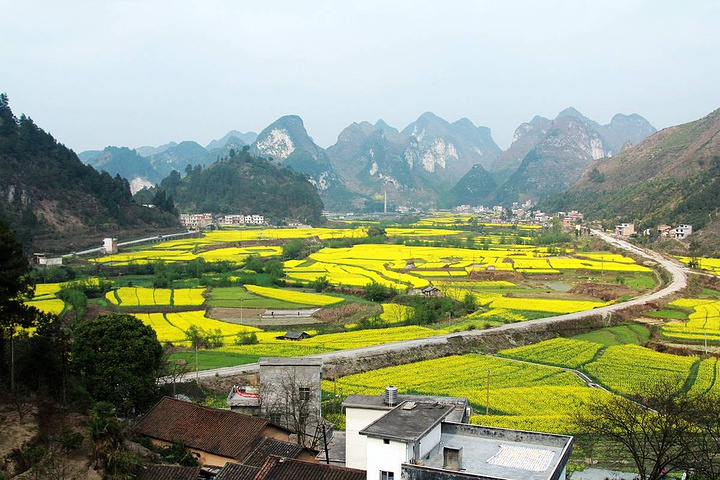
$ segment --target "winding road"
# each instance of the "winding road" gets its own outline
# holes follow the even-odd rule
[[[656,252],[638,247],[616,237],[594,229],[591,233],[618,248],[623,249],[637,256],[657,262],[671,274],[673,280],[662,289],[635,298],[625,302],[573,313],[522,322],[507,324],[485,330],[472,330],[404,341],[312,355],[313,358],[321,358],[325,364],[364,357],[374,357],[382,354],[405,351],[411,348],[445,344],[451,338],[480,336],[502,332],[522,331],[535,326],[605,315],[634,306],[642,305],[655,301],[684,289],[687,285],[687,268],[674,261],[667,259]],[[184,380],[189,381],[195,378],[204,378],[221,377],[257,373],[259,368],[257,363],[206,370],[187,374]],[[161,383],[168,383],[173,380],[169,378],[160,378]]]

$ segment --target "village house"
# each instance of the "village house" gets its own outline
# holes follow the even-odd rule
[[[313,480],[365,480],[366,476],[365,471],[336,466],[317,463],[314,464],[293,459],[289,459],[276,456],[271,456],[267,460],[258,473],[252,480],[288,480],[292,479]],[[243,479],[233,478],[233,480],[245,480]],[[223,480],[220,477],[216,480]]]
[[[466,424],[469,413],[467,399],[415,396],[411,401],[408,396],[398,395],[391,386],[383,397],[352,395],[342,404],[346,410],[346,466],[366,471],[366,480],[429,480],[433,479],[453,480],[490,479],[515,480],[564,480],[566,476],[566,465],[572,451],[573,439],[568,436],[494,428]]]
[[[201,464],[206,465],[222,466],[229,462],[241,462],[265,438],[289,443],[291,432],[290,430],[274,424],[263,418],[245,415],[227,410],[214,409],[164,396],[142,419],[135,428],[135,432],[149,438],[153,444],[166,447],[176,443],[184,445],[195,455]],[[308,452],[307,458],[314,458],[315,454]]]
[[[209,226],[213,223],[213,217],[212,213],[181,213],[179,216],[180,223],[184,227],[188,229],[192,229],[205,228]]]
[[[360,434],[364,428],[382,417],[402,403],[407,402],[432,402],[448,406],[452,410],[448,418],[457,422],[465,422],[469,419],[470,409],[466,398],[458,397],[439,397],[411,395],[398,395],[396,387],[387,387],[384,395],[349,395],[342,405],[346,414],[345,447],[345,465],[352,468],[365,469],[367,464],[367,447],[368,437]]]
[[[109,238],[104,238],[102,252],[108,255],[115,254],[119,253],[118,252],[118,242],[117,238],[107,237]]]
[[[365,480],[367,474],[363,471],[339,466],[308,462],[298,458],[287,457],[281,454],[271,454],[264,458],[259,466],[247,464],[227,463],[222,468],[194,467],[188,467],[168,465],[147,465],[141,466],[136,477],[139,480],[286,480],[291,479],[314,480]]]
[[[301,358],[259,358],[260,415],[275,423],[293,431],[299,444],[314,447],[320,442],[320,429],[324,423],[321,414],[321,399],[322,359],[309,357]]]
[[[674,238],[679,239],[684,239],[693,233],[693,226],[688,224],[682,224],[677,226],[672,230]]]
[[[636,233],[635,226],[633,223],[622,223],[615,226],[615,234],[619,236],[628,236],[632,235]]]

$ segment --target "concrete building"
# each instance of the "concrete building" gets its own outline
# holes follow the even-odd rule
[[[384,397],[352,395],[342,404],[346,410],[346,466],[366,470],[366,480],[478,480],[564,480],[566,476],[565,467],[572,451],[573,439],[568,436],[486,427],[466,424],[470,412],[465,398],[412,396],[398,395],[396,389],[388,389]]]
[[[118,242],[117,238],[113,238],[107,237],[109,238],[104,238],[103,245],[103,252],[106,254],[114,254],[118,253]]]
[[[342,405],[345,410],[346,416],[345,465],[351,468],[366,469],[367,461],[367,449],[368,437],[359,433],[367,426],[378,420],[396,407],[399,403],[408,402],[430,402],[449,407],[452,411],[447,415],[449,420],[462,423],[468,421],[470,414],[470,409],[466,398],[458,397],[440,397],[409,395],[398,395],[396,387],[388,387],[383,395],[374,396],[368,395],[349,395]]]
[[[693,233],[693,226],[688,224],[677,225],[673,230],[673,237],[677,239],[684,239]]]
[[[622,223],[615,226],[615,234],[621,236],[629,236],[637,232],[635,230],[635,225],[631,223]]]
[[[317,358],[306,357],[302,358],[259,358],[260,415],[268,419],[272,422],[296,432],[299,444],[307,446],[315,446],[322,420],[321,413],[321,398],[322,360]]]
[[[572,452],[573,438],[569,436],[513,430],[447,422],[442,422],[440,430],[440,440],[430,452],[415,463],[406,463],[402,465],[402,480],[469,480],[473,479],[522,480],[564,480],[566,476],[566,466]]]
[[[207,227],[213,223],[213,215],[210,213],[192,213],[190,214],[184,213],[179,215],[179,219],[181,224],[186,228],[190,229],[203,228]]]

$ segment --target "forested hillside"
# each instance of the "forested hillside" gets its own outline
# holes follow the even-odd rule
[[[685,223],[692,224],[696,230],[716,223],[720,204],[720,128],[720,110],[716,110],[707,116],[694,122],[664,129],[651,136],[641,143],[610,158],[601,159],[589,166],[582,178],[567,192],[552,199],[544,206],[549,209],[576,208],[586,213],[590,218],[638,222],[642,228],[650,228],[662,223],[676,224]]]
[[[127,181],[119,176],[113,177],[106,173],[100,173],[80,161],[74,152],[58,142],[26,116],[15,117],[9,105],[7,95],[1,94],[0,99],[0,215],[17,231],[25,246],[36,250],[61,251],[99,244],[104,236],[139,235],[145,230],[155,232],[159,229],[177,229],[177,217],[155,209],[144,208],[133,202]]]
[[[185,212],[210,212],[230,214],[260,214],[275,222],[292,219],[314,224],[319,224],[323,222],[322,212],[323,204],[316,189],[308,180],[306,176],[293,170],[252,155],[246,147],[239,153],[232,151],[230,156],[206,168],[199,166],[189,170],[183,179],[176,170],[159,185],[174,201],[179,210]]]

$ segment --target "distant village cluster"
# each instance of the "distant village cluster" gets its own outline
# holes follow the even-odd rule
[[[184,227],[189,229],[206,228],[212,225],[249,225],[260,226],[267,225],[264,215],[252,214],[245,215],[241,214],[233,214],[225,215],[209,213],[181,213],[179,217],[180,222]]]
[[[682,224],[677,226],[663,225],[659,225],[656,230],[658,236],[669,238],[679,239],[681,240],[686,238],[693,233],[693,226],[689,224]],[[615,226],[615,234],[619,236],[627,236],[636,235],[638,232],[634,223],[622,223]],[[653,236],[653,229],[645,229],[641,234],[645,236]]]
[[[584,214],[575,210],[568,212],[561,211],[551,214],[538,210],[533,209],[534,204],[529,201],[522,204],[515,202],[509,208],[497,205],[491,207],[463,205],[454,208],[452,212],[459,213],[467,213],[490,216],[489,221],[492,223],[506,223],[506,222],[527,224],[548,225],[552,218],[558,218],[562,223],[564,228],[571,228],[575,225],[584,222]]]

